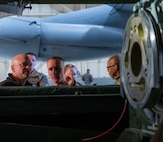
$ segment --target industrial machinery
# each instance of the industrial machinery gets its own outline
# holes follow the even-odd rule
[[[18,142],[24,142],[28,141],[33,142],[51,142],[55,141],[60,142],[65,142],[69,141],[74,142],[79,142],[81,141],[86,142],[91,141],[104,142],[108,140],[114,142],[123,130],[127,127],[129,127],[128,122],[128,110],[125,104],[124,100],[120,95],[120,87],[115,85],[106,85],[104,86],[93,86],[65,87],[56,87],[52,86],[46,87],[0,87],[0,141],[3,142],[17,141]],[[109,129],[110,132],[102,136],[101,134]],[[122,116],[121,118],[118,116]]]
[[[163,117],[163,99],[162,101],[163,86],[163,31],[162,33],[163,27],[163,0],[142,0],[134,5],[134,12],[129,19],[126,26],[121,57],[122,58],[121,67],[121,92],[126,99],[127,99],[131,106],[132,112],[134,111],[135,119],[135,124],[133,120],[131,120],[132,122],[128,131],[132,132],[134,135],[139,134],[137,141],[145,141],[144,138],[153,136],[156,130],[157,130],[158,124],[162,121]]]
[[[163,120],[163,39],[163,0],[142,0],[135,4],[133,13],[128,20],[125,31],[122,51],[121,52],[121,87],[112,85],[108,86],[88,86],[72,88],[56,87],[34,88],[0,88],[0,135],[1,141],[10,141],[14,139],[16,141],[24,141],[24,137],[28,141],[64,141],[76,141],[87,140],[85,138],[97,135],[115,124],[115,118],[117,119],[122,111],[126,101],[130,102],[127,111],[124,113],[123,118],[118,125],[112,132],[98,141],[128,142],[149,142],[156,134],[159,126]],[[157,142],[161,142],[159,138]],[[163,133],[161,130],[159,134]]]

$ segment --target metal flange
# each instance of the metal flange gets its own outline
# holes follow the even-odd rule
[[[121,72],[121,85],[125,93],[125,95],[130,104],[135,108],[151,107],[155,105],[156,103],[160,98],[160,80],[159,63],[159,59],[158,55],[159,51],[159,43],[158,34],[156,29],[156,25],[153,19],[151,14],[147,11],[142,9],[139,9],[138,11],[131,15],[126,26],[124,39],[122,51]]]

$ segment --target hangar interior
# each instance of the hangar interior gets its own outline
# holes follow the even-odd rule
[[[119,116],[119,114],[125,114],[122,123],[124,130],[116,142],[132,141],[133,142],[149,142],[149,139],[154,135],[157,141],[158,142],[162,142],[161,136],[162,131],[158,131],[160,136],[160,141],[157,140],[159,137],[155,133],[156,130],[162,130],[162,124],[159,129],[159,123],[163,117],[162,112],[163,104],[162,97],[163,73],[162,66],[163,68],[162,44],[154,44],[159,41],[157,38],[162,34],[162,28],[159,36],[156,36],[152,24],[150,24],[149,15],[145,15],[152,7],[149,8],[149,3],[145,3],[148,9],[143,10],[140,4],[140,11],[136,10],[136,14],[129,20],[131,20],[126,31],[126,37],[130,37],[132,42],[128,42],[129,38],[125,38],[127,46],[124,46],[122,60],[125,63],[122,69],[122,86],[116,86],[112,85],[108,86],[96,86],[82,87],[83,94],[77,90],[76,94],[72,96],[72,88],[66,88],[66,90],[55,90],[71,96],[62,97],[50,96],[45,97],[45,96],[38,97],[35,92],[33,92],[36,96],[31,96],[31,104],[29,101],[28,90],[32,94],[32,91],[28,88],[21,89],[19,88],[2,88],[1,93],[7,94],[5,92],[12,91],[13,95],[15,90],[17,94],[24,95],[23,97],[13,96],[2,96],[0,101],[2,106],[0,108],[3,113],[6,107],[7,113],[5,114],[10,114],[16,110],[22,113],[30,111],[31,114],[37,113],[40,118],[40,111],[47,115],[47,109],[50,114],[54,115],[54,111],[58,111],[57,108],[61,113],[70,114],[76,114],[71,117],[70,121],[76,120],[77,114],[83,115],[78,117],[80,119],[79,123],[82,124],[77,128],[90,127],[97,127],[97,129],[101,131],[101,126],[106,128],[106,123],[103,118],[108,122],[107,128],[115,122],[115,116]],[[92,60],[89,61],[75,62],[74,63],[83,74],[86,68],[90,68],[93,75],[96,76],[104,75],[103,71],[106,67],[106,62],[107,58],[102,59]],[[40,138],[42,135],[42,141],[47,138],[53,141],[53,137],[55,130],[48,127],[49,131],[47,131],[47,127],[43,127],[36,137]],[[62,4],[61,7],[51,13],[56,14],[60,14],[70,10],[70,7],[74,7],[72,5],[64,9]],[[73,135],[71,141],[75,140],[76,132],[81,136],[83,132],[65,130],[64,137],[69,132]],[[2,60],[1,63],[2,63],[1,67],[6,68],[6,70],[3,70],[5,75],[6,71],[9,71],[9,61]],[[37,64],[37,68],[43,72],[45,71],[46,65],[43,61]],[[50,89],[54,90],[54,87],[44,89],[40,88],[37,88],[40,94],[50,93],[45,89]],[[26,11],[24,11],[23,15],[36,16],[40,16],[37,10],[33,15]],[[7,132],[4,136],[8,136],[7,125],[10,123],[2,124],[3,128]],[[15,101],[9,99],[14,98],[19,105],[24,105],[24,107],[18,109],[18,105],[15,105]],[[64,125],[72,128],[72,123],[64,120],[65,124]],[[158,3],[161,10],[160,12],[162,17],[162,3]],[[87,8],[87,5],[82,5],[77,8]],[[26,129],[29,135],[27,138],[31,136],[30,129]],[[58,139],[64,138],[61,131]],[[85,127],[81,122],[81,120],[87,122]],[[21,132],[22,125],[16,128]],[[4,114],[4,118],[0,117],[3,121],[7,121]],[[114,134],[118,130],[113,131],[113,137],[118,137]],[[127,102],[124,98],[128,100],[129,104],[126,111]],[[45,125],[45,122],[40,122],[37,123]],[[45,10],[43,16],[46,16],[47,12]],[[32,129],[37,131],[37,126]],[[145,29],[150,29],[150,33]],[[91,114],[97,114],[96,117]],[[94,125],[101,124],[98,127]],[[112,141],[109,137],[106,139]],[[140,17],[140,21],[136,19]],[[158,20],[162,22],[162,18]],[[145,44],[141,44],[142,40]],[[40,120],[34,116],[36,120]],[[24,123],[24,119],[20,121]],[[88,133],[84,129],[84,133]],[[49,117],[45,116],[46,120]],[[51,118],[52,122],[55,119]],[[15,107],[13,110],[11,106]],[[39,11],[40,8],[36,7]],[[64,104],[66,107],[63,109]],[[58,13],[55,11],[61,11]],[[131,29],[137,29],[132,31]],[[14,122],[17,122],[16,118]],[[55,127],[57,125],[53,123]],[[45,131],[47,135],[45,137]],[[156,142],[155,140],[150,142]],[[121,128],[118,133],[122,130]],[[117,118],[122,118],[121,116]],[[89,115],[90,112],[91,118]],[[12,135],[13,131],[11,131]]]
[[[80,75],[84,74],[89,67],[90,71],[94,78],[94,82],[93,80],[92,84],[102,85],[113,84],[114,80],[109,77],[106,67],[107,61],[109,57],[103,57],[105,58],[101,58],[92,60],[86,60],[70,62],[65,62],[65,64],[70,63],[74,64],[77,68],[80,73],[78,80],[81,84],[84,84],[80,77]],[[68,12],[84,9],[96,6],[102,4],[31,4],[32,8],[33,9],[28,8],[24,9],[24,10],[22,14],[23,16],[36,17],[44,17],[54,15],[62,14]],[[0,81],[4,80],[9,72],[10,72],[10,61],[6,60],[0,58],[1,59],[0,64],[1,64],[1,68]],[[48,76],[47,73],[46,63],[41,61],[38,61],[36,68],[38,71],[42,72]],[[11,15],[11,14],[3,12],[0,12],[0,17],[3,17]],[[4,5],[0,5],[0,8],[3,8]],[[50,79],[49,80],[49,84],[51,84]],[[27,7],[29,6],[28,4]]]

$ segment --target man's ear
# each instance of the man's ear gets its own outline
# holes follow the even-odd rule
[[[11,68],[11,69],[14,73],[15,70],[14,65],[12,65]]]
[[[115,68],[116,66],[116,70],[119,70],[119,67],[116,63]]]

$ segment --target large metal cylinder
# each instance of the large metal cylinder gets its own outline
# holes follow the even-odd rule
[[[163,85],[163,45],[162,43],[163,39],[163,32],[162,34],[163,22],[162,1],[155,0],[157,1],[150,2],[148,1],[144,3],[140,3],[135,6],[135,10],[129,19],[126,26],[123,44],[121,60],[121,91],[129,102],[134,108],[150,108],[158,113],[163,112],[163,99],[162,101]]]

